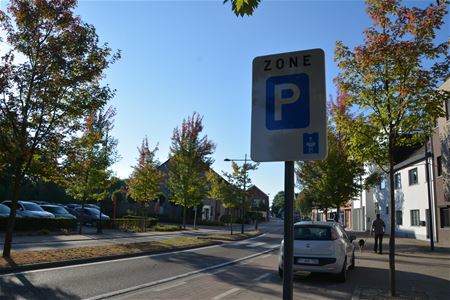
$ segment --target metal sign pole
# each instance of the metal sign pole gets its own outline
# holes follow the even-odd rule
[[[293,300],[293,213],[294,191],[294,161],[285,161],[285,192],[284,215],[284,242],[283,265],[283,300]]]

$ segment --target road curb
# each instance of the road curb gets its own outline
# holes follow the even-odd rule
[[[210,244],[206,245],[196,246],[180,247],[175,249],[167,250],[148,251],[146,252],[125,254],[108,256],[100,257],[95,257],[83,259],[68,260],[64,261],[44,263],[40,263],[20,266],[4,268],[0,269],[0,275],[5,275],[22,272],[43,269],[61,267],[89,263],[99,262],[119,259],[136,257],[143,256],[166,253],[200,248],[213,246],[222,244],[222,242],[218,241],[211,240]]]

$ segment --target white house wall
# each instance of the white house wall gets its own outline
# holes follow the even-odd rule
[[[423,240],[427,240],[427,222],[424,227],[420,222],[418,226],[411,225],[411,210],[419,210],[419,221],[427,221],[428,198],[428,192],[426,178],[425,160],[419,162],[404,168],[395,173],[400,173],[401,183],[400,188],[395,190],[395,211],[402,211],[402,225],[395,224],[396,235],[415,238]],[[387,227],[387,232],[389,232],[390,225],[389,194],[389,183],[387,178],[385,188],[378,186],[374,189],[373,197],[374,211],[379,212]],[[417,168],[418,184],[409,185],[409,170]],[[372,221],[374,216],[371,216]]]

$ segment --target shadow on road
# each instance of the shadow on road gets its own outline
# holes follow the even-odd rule
[[[17,275],[0,277],[0,299],[79,299],[79,297],[75,295],[66,292],[59,288],[56,289],[43,286],[36,286],[31,283],[22,273]]]

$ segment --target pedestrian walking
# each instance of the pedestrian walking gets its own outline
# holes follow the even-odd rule
[[[382,254],[382,241],[385,231],[386,226],[383,220],[380,219],[380,214],[376,214],[376,219],[373,221],[371,229],[371,235],[375,234],[373,235],[375,236],[374,245],[374,252],[376,253],[378,249],[378,254]]]

